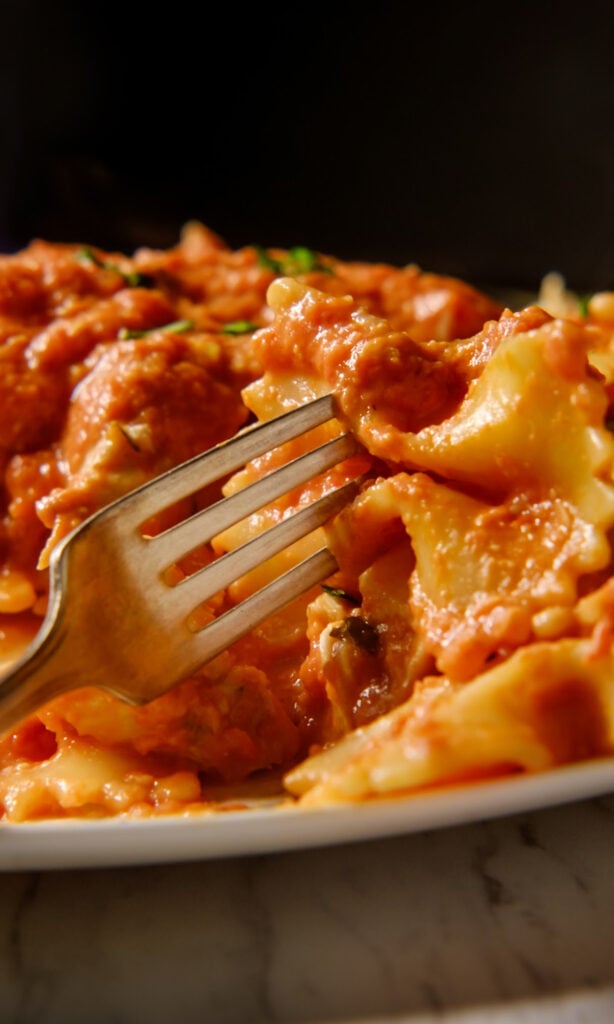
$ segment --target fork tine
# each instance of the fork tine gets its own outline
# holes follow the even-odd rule
[[[171,600],[174,614],[186,616],[198,605],[283,549],[323,524],[345,506],[358,489],[360,480],[353,480],[316,500],[255,537],[184,579],[173,588]]]
[[[329,420],[335,416],[334,397],[328,394],[264,423],[249,428],[235,437],[165,473],[156,480],[146,484],[121,499],[122,505],[117,511],[126,527],[137,527],[156,513],[183,498],[243,466],[247,462]],[[116,514],[111,506],[109,515]]]
[[[200,544],[205,543],[242,519],[301,484],[311,479],[357,452],[357,443],[351,435],[341,435],[292,461],[234,494],[215,503],[163,532],[147,539],[144,548],[144,556],[150,571],[160,571],[172,564]]]
[[[239,639],[274,612],[280,610],[294,599],[331,575],[337,568],[337,564],[331,552],[326,548],[322,548],[205,626],[193,635],[189,658],[184,665],[184,673],[189,674],[214,658],[233,642]]]

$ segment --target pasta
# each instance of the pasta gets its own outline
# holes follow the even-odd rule
[[[582,304],[556,275],[545,280],[537,304],[512,311],[468,283],[418,268],[345,261],[305,249],[230,248],[208,228],[193,222],[170,251],[139,249],[131,256],[36,240],[20,253],[0,258],[0,465],[4,481],[0,543],[0,665],[8,665],[35,634],[46,607],[48,553],[72,528],[108,502],[259,419],[265,420],[330,390],[336,397],[340,421],[317,429],[323,439],[348,426],[361,444],[357,455],[204,544],[174,567],[177,580],[238,545],[360,468],[365,478],[357,497],[326,526],[236,582],[198,612],[213,617],[327,540],[339,569],[329,581],[287,606],[170,692],[140,709],[85,684],[45,705],[0,741],[0,804],[6,820],[185,813],[239,804],[248,792],[270,788],[301,806],[365,800],[466,781],[545,769],[614,752],[612,529],[614,525],[613,441],[609,426],[614,380],[614,293],[603,293]],[[298,440],[251,462],[221,486],[230,495],[302,449]],[[166,527],[181,510],[174,509],[147,525],[152,533]],[[190,500],[200,507],[220,496],[211,485]]]

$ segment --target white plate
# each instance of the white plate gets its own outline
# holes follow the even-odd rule
[[[308,809],[270,799],[251,800],[249,809],[213,811],[144,819],[66,819],[16,824],[0,822],[0,871],[68,869],[143,865],[246,856],[312,848],[383,838],[455,826],[558,805],[614,792],[614,758],[606,758],[546,772],[437,789],[401,798],[382,799],[364,804],[340,804],[320,809]],[[507,289],[492,293],[497,300],[516,310],[536,300],[536,294]]]
[[[614,792],[614,757],[541,773],[439,789],[402,798],[386,799],[358,805],[337,805],[323,809],[309,809],[267,801],[254,801],[249,809],[144,819],[54,820],[22,824],[0,823],[0,871],[40,870],[127,866],[234,857],[335,845],[448,827],[547,807]]]

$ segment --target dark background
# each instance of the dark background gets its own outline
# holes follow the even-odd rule
[[[83,242],[128,252],[140,245],[174,245],[185,220],[200,219],[231,244],[305,245],[346,258],[418,263],[425,269],[461,275],[478,283],[534,288],[549,269],[563,272],[571,288],[614,288],[614,3],[446,5],[405,3],[249,6],[170,3],[163,6],[17,1],[0,4],[0,249],[11,252],[36,237]]]

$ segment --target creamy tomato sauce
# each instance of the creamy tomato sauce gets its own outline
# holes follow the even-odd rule
[[[16,255],[0,257],[0,464],[3,480],[0,538],[0,655],[7,665],[37,630],[46,606],[48,553],[73,527],[115,498],[242,429],[330,390],[336,396],[340,421],[318,429],[321,440],[349,427],[362,444],[358,455],[233,527],[174,567],[178,580],[360,471],[366,478],[358,497],[323,531],[294,545],[208,603],[201,615],[214,616],[308,553],[324,536],[340,566],[334,577],[278,613],[167,694],[139,709],[88,685],[57,698],[0,740],[0,803],[10,821],[62,815],[159,814],[217,805],[219,787],[282,779],[287,793],[308,802],[357,799],[465,778],[534,768],[610,750],[614,702],[607,685],[611,648],[610,531],[614,521],[611,438],[608,430],[613,326],[607,297],[595,298],[593,310],[556,316],[539,305],[513,313],[464,282],[417,268],[344,261],[304,249],[231,249],[206,227],[190,223],[174,249],[123,254],[37,241]],[[228,495],[303,450],[299,441],[253,461],[223,485]],[[524,691],[517,680],[538,670],[544,686]],[[154,533],[181,514],[177,508],[147,526]],[[190,500],[203,506],[221,495],[209,487]],[[547,722],[565,723],[565,740]]]

